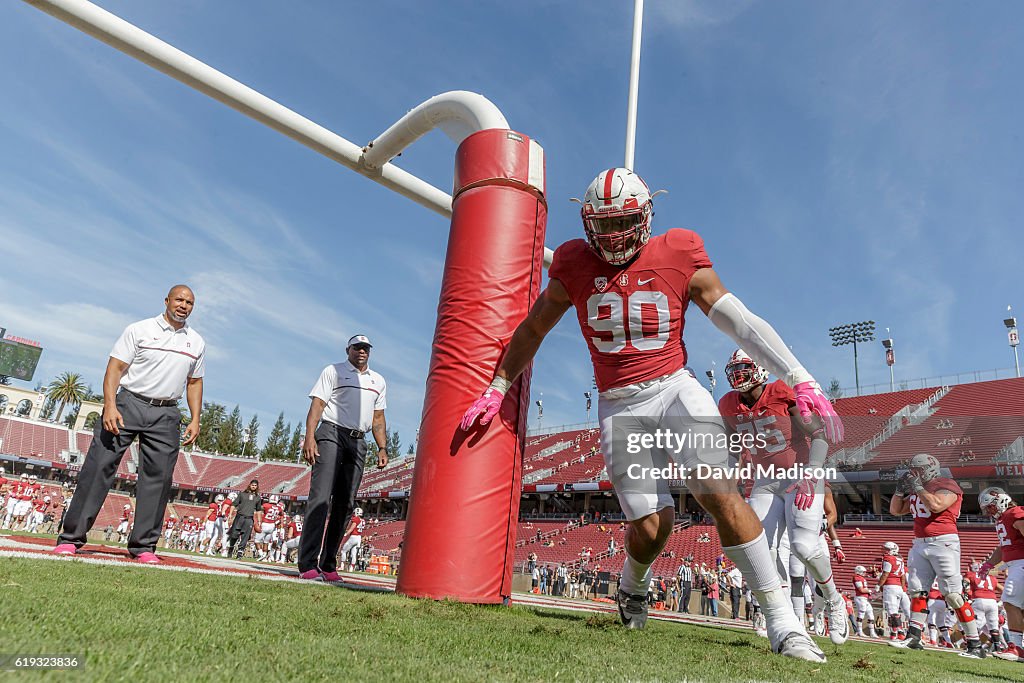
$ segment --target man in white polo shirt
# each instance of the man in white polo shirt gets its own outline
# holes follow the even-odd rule
[[[378,468],[384,468],[388,462],[386,425],[384,415],[386,404],[386,383],[380,374],[368,368],[371,343],[365,335],[356,335],[349,340],[347,348],[348,361],[327,366],[310,392],[311,405],[307,414],[303,456],[312,469],[304,526],[299,546],[298,567],[301,578],[339,581],[341,576],[336,572],[338,551],[347,520],[353,511],[356,493],[361,481],[366,452],[365,432],[371,431],[378,447]]]
[[[195,298],[191,289],[183,284],[172,287],[165,299],[165,311],[159,316],[134,323],[126,328],[111,351],[103,382],[104,403],[102,419],[96,423],[94,436],[78,479],[78,484],[66,513],[54,554],[73,555],[83,545],[113,482],[119,462],[132,441],[138,436],[140,458],[136,491],[135,523],[128,539],[128,551],[137,561],[148,564],[160,563],[155,551],[171,489],[172,477],[180,446],[192,443],[199,435],[203,388],[205,342],[185,321],[193,310]],[[177,404],[184,392],[192,418],[182,441],[180,433],[181,417]]]

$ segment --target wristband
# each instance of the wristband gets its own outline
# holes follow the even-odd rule
[[[495,376],[489,386],[489,387],[498,391],[503,395],[507,393],[513,382],[499,376]]]
[[[835,548],[841,548],[841,541],[838,539],[833,539],[832,543]]]

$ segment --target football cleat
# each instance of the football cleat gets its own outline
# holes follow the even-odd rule
[[[644,629],[648,616],[648,605],[646,600],[646,596],[629,594],[619,589],[616,598],[620,619],[623,625],[629,629]]]
[[[912,636],[908,636],[905,640],[899,641],[890,641],[889,645],[896,648],[903,649],[923,650],[924,648],[919,638]]]
[[[783,638],[775,651],[779,655],[812,662],[823,663],[827,661],[825,654],[814,642],[811,638],[804,633],[795,631]]]
[[[959,656],[964,657],[978,659],[983,659],[987,656],[987,652],[979,643],[975,642],[965,651],[959,653]]]
[[[1015,644],[1010,644],[1006,650],[994,653],[995,657],[1008,661],[1024,662],[1024,650]]]
[[[846,642],[849,636],[849,622],[847,618],[846,605],[844,600],[840,599],[836,601],[827,601],[826,605],[829,612],[829,637],[832,643],[836,645],[841,645]]]

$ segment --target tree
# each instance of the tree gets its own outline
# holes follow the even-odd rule
[[[197,440],[197,446],[202,450],[210,452],[216,450],[218,436],[225,418],[225,409],[223,405],[210,402],[204,402],[200,417],[201,423],[200,430],[200,434]]]
[[[73,429],[75,424],[77,420],[80,409],[80,405],[76,405],[64,418],[63,423],[68,429]]]
[[[44,403],[39,415],[39,420],[48,420],[52,418],[56,408],[56,401],[52,398],[47,398]]]
[[[56,401],[59,405],[56,421],[60,422],[65,407],[69,405],[76,406],[86,397],[87,388],[80,374],[66,371],[50,383],[46,390],[47,397]]]
[[[243,450],[245,450],[246,454],[258,458],[260,457],[260,449],[258,444],[259,424],[257,416],[253,415],[246,429],[247,433],[247,439],[246,444],[243,444]]]
[[[302,425],[301,423],[297,423],[292,434],[284,459],[290,461],[294,461],[298,459],[300,450],[302,446],[302,440],[303,436],[301,431]]]
[[[283,460],[289,432],[289,427],[286,427],[283,412],[281,412],[274,425],[262,450],[262,460]]]
[[[101,416],[97,413],[92,413],[85,419],[83,427],[88,430],[93,430],[97,421]],[[76,417],[77,420],[77,414]]]
[[[410,444],[407,451],[407,455],[414,455],[415,452],[414,447],[412,444]]]
[[[400,437],[397,431],[387,431],[387,441],[388,451],[392,458],[398,457],[401,453],[401,444]]]
[[[831,401],[835,401],[843,396],[843,392],[839,380],[836,378],[832,378],[828,388],[825,393]]]
[[[224,454],[239,454],[242,449],[242,422],[239,405],[236,405],[230,415],[223,422],[217,440],[217,450]]]

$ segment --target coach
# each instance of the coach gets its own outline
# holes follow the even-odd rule
[[[354,508],[355,496],[361,481],[367,448],[364,434],[371,430],[378,448],[378,468],[386,467],[388,460],[386,427],[384,413],[386,406],[386,384],[382,376],[367,366],[372,344],[366,336],[357,335],[350,338],[347,348],[348,361],[327,366],[310,392],[311,403],[306,420],[303,457],[312,469],[304,526],[299,546],[298,567],[301,578],[338,581],[337,556],[345,525]]]
[[[153,564],[161,562],[155,553],[171,488],[173,473],[180,447],[191,443],[199,436],[203,386],[205,342],[186,322],[194,307],[195,298],[191,288],[176,284],[167,294],[164,314],[131,324],[124,331],[111,351],[103,382],[104,407],[66,514],[54,554],[73,555],[84,544],[112,484],[120,461],[132,441],[138,436],[140,458],[136,491],[135,522],[128,539],[128,552],[139,562]],[[192,418],[182,439],[180,431],[181,414],[177,404],[184,392]]]

